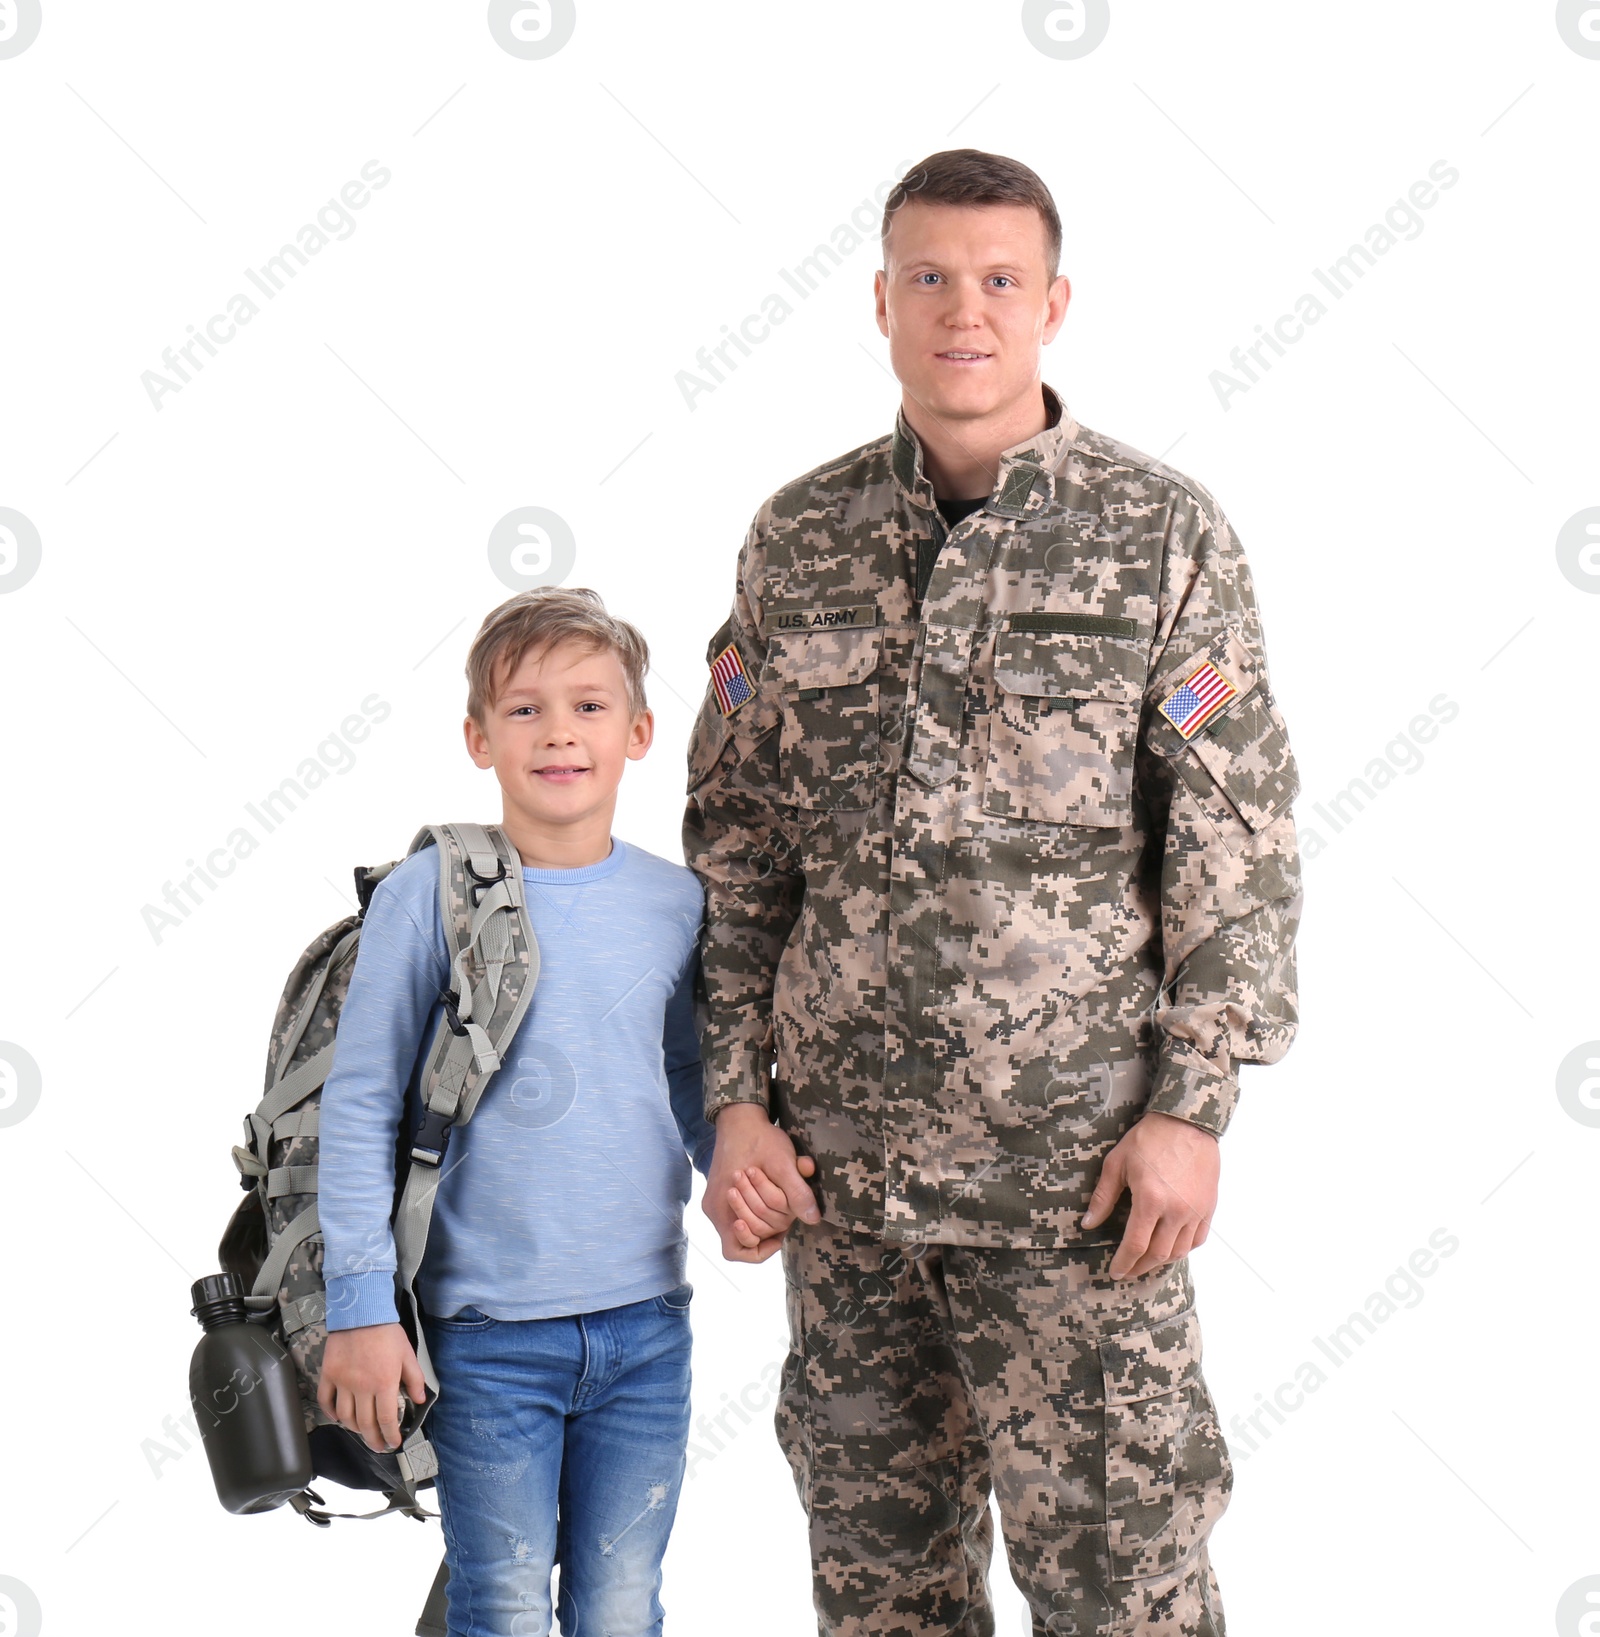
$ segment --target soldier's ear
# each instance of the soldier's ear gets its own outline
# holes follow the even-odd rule
[[[1071,287],[1069,279],[1064,275],[1059,275],[1051,284],[1047,300],[1047,318],[1042,334],[1042,344],[1050,345],[1062,326],[1071,297]]]

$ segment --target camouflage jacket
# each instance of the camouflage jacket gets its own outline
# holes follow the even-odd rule
[[[760,506],[741,551],[732,614],[707,647],[732,689],[709,688],[691,736],[684,856],[706,886],[702,1012],[708,1118],[730,1101],[762,1102],[816,1166],[823,1213],[899,1240],[1042,1249],[1075,1242],[1103,1155],[1146,1110],[1160,1110],[1221,1135],[1237,1099],[1237,1065],[1281,1059],[1297,1026],[1293,940],[1301,901],[1292,801],[1299,781],[1268,672],[1249,569],[1231,528],[1208,491],[1162,463],[1078,424],[1046,385],[1051,427],[1004,453],[988,503],[947,531],[903,412],[894,431],[790,482]],[[932,574],[917,598],[918,540]],[[1124,1206],[1093,1238],[1119,1237]]]

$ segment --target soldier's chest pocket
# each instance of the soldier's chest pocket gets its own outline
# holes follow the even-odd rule
[[[800,631],[774,634],[769,645],[769,663],[779,684],[781,719],[779,743],[780,800],[800,807],[833,810],[865,809],[873,805],[882,760],[879,717],[881,626],[835,631]]]
[[[1146,662],[1143,646],[1137,640],[1101,634],[1001,630],[997,633],[988,709],[989,732],[983,811],[1012,820],[1091,826],[1121,826],[1131,823],[1134,767]]]

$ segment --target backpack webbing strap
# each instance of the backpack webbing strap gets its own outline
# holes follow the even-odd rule
[[[255,1116],[268,1130],[279,1117],[325,1083],[333,1063],[334,1045],[330,1043],[286,1074],[280,1076],[256,1108]]]
[[[448,1637],[446,1588],[448,1580],[448,1560],[444,1559],[440,1565],[415,1629],[415,1637]]]
[[[255,1153],[262,1162],[268,1157],[271,1141],[298,1133],[285,1128],[293,1117],[288,1112],[323,1085],[332,1066],[335,1046],[331,1043],[278,1078],[246,1122],[247,1131],[253,1132]],[[317,1186],[313,1173],[309,1188],[286,1187],[279,1173],[250,1163],[237,1147],[234,1157],[242,1173],[265,1179],[257,1184],[265,1207],[267,1200],[291,1192],[313,1192]],[[321,973],[298,1018],[291,1037],[300,1040],[325,976]],[[311,1132],[319,1129],[315,1121],[321,1110],[299,1111],[298,1120],[312,1116]],[[272,1190],[272,1178],[278,1177],[278,1192]]]
[[[474,1064],[480,1075],[488,1075],[500,1066],[500,1059],[484,1028],[495,1011],[504,965],[511,951],[512,937],[502,911],[509,909],[515,914],[521,899],[514,897],[505,880],[486,889],[473,915],[468,941],[458,949],[451,966],[451,992],[459,998],[455,1006],[474,1048]],[[472,982],[470,968],[475,963],[485,971],[484,983],[475,987]]]
[[[405,1292],[413,1316],[420,1313],[414,1286],[425,1252],[449,1131],[469,1122],[480,1096],[527,1012],[538,976],[539,953],[524,899],[521,856],[500,826],[447,825],[426,827],[413,842],[411,852],[437,840],[440,857],[440,913],[452,950],[452,989],[421,1080],[424,1119],[393,1225],[399,1291]],[[408,1490],[437,1472],[437,1459],[421,1428],[440,1389],[418,1318],[414,1349],[432,1399],[414,1412],[418,1418],[404,1437],[396,1459]]]
[[[317,1205],[314,1201],[290,1221],[276,1239],[258,1271],[250,1296],[246,1298],[246,1305],[258,1309],[276,1304],[279,1286],[289,1259],[302,1240],[320,1230]]]
[[[289,1504],[310,1522],[321,1527],[328,1527],[333,1518],[361,1521],[384,1517],[398,1511],[422,1520],[440,1517],[439,1513],[429,1511],[417,1502],[415,1496],[403,1488],[385,1492],[388,1504],[384,1508],[361,1514],[329,1512],[323,1509],[325,1504],[321,1496],[309,1487],[289,1498]]]
[[[273,1141],[283,1141],[298,1137],[318,1136],[320,1132],[320,1107],[296,1109],[275,1119],[271,1126],[271,1136]]]
[[[267,1198],[271,1199],[297,1194],[315,1194],[318,1190],[318,1166],[314,1165],[277,1166],[268,1170],[265,1177]]]

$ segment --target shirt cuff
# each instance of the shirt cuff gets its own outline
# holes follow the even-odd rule
[[[763,1038],[752,1040],[747,1038],[730,1040],[711,1049],[706,1056],[703,1113],[707,1121],[714,1124],[716,1114],[731,1103],[755,1103],[770,1114],[771,1052],[771,1031],[769,1025]]]
[[[326,1282],[326,1324],[328,1332],[400,1321],[395,1301],[395,1270],[389,1269],[328,1278]]]
[[[1168,1039],[1159,1054],[1156,1075],[1145,1111],[1163,1113],[1189,1122],[1220,1138],[1231,1119],[1239,1096],[1236,1074],[1220,1072],[1190,1045]]]
[[[746,1103],[760,1107],[770,1120],[771,1116],[770,1104],[758,1095],[746,1094],[741,1091],[731,1090],[725,1093],[714,1096],[708,1096],[705,1106],[704,1118],[714,1127],[717,1115],[725,1108],[733,1105]]]

